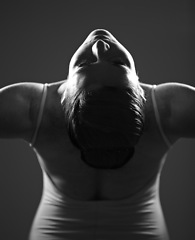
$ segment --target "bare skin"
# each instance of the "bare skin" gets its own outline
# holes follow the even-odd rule
[[[132,84],[140,84],[145,94],[146,101],[145,108],[145,125],[144,132],[136,148],[135,154],[132,160],[120,169],[114,170],[98,170],[90,167],[80,160],[80,152],[71,142],[68,136],[64,121],[64,116],[61,104],[62,95],[65,88],[65,81],[61,81],[49,84],[47,98],[40,130],[36,141],[35,148],[40,156],[39,162],[46,168],[54,182],[63,193],[72,198],[80,200],[89,200],[122,199],[138,191],[140,185],[134,186],[131,176],[131,161],[137,161],[139,164],[139,159],[145,158],[145,161],[154,161],[158,164],[163,156],[168,150],[159,132],[154,115],[151,99],[151,85],[135,82]],[[85,49],[79,49],[87,55],[82,58],[83,55],[74,55],[70,63],[69,72],[69,79],[74,79],[78,85],[77,77],[82,75],[83,83],[87,86],[96,86],[101,83],[99,79],[110,79],[110,73],[103,78],[95,78],[97,72],[87,69],[84,65],[87,60],[89,65],[87,67],[93,69],[98,69],[100,75],[106,72],[103,70],[111,67],[114,73],[112,77],[113,81],[117,81],[119,75],[124,83],[129,80],[128,76],[135,73],[133,60],[131,56],[111,35],[107,35],[104,39],[99,39],[99,44],[94,37],[99,32],[93,32],[84,43]],[[19,83],[0,89],[0,138],[19,138],[29,142],[31,141],[34,131],[42,93],[43,85],[38,83]],[[195,104],[195,88],[187,85],[176,83],[167,83],[158,85],[155,92],[157,103],[159,109],[162,126],[169,140],[173,144],[179,139],[183,137],[195,137],[195,113],[193,108]],[[114,57],[119,57],[121,66],[109,66]],[[95,79],[92,85],[88,83],[88,73]],[[92,49],[89,56],[85,53],[90,49]],[[107,84],[113,84],[108,81]],[[139,170],[137,176],[139,179]],[[115,82],[114,84],[122,84]]]

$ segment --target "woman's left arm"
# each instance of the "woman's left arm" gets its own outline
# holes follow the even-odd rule
[[[169,118],[166,124],[167,131],[170,137],[177,140],[177,139],[182,138],[195,138],[195,88],[189,85],[178,83],[166,83],[168,84],[163,84],[159,86],[159,90],[158,90],[160,94],[166,103],[165,105],[169,106],[167,108],[169,112]]]

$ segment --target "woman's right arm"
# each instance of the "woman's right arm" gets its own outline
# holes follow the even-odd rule
[[[17,83],[0,89],[0,138],[20,138],[29,141],[31,140],[33,128],[31,112],[31,107],[33,99],[37,96],[42,94],[38,93],[42,91],[42,84],[32,83]]]

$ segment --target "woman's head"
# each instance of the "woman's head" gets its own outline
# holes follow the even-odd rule
[[[102,168],[116,168],[121,166],[133,155],[135,146],[140,138],[143,128],[144,117],[143,112],[144,95],[138,81],[133,60],[130,54],[111,34],[104,30],[96,30],[91,33],[80,48],[74,55],[70,63],[69,74],[66,84],[66,88],[62,100],[69,134],[72,141],[81,151],[82,158],[92,166]]]
[[[117,40],[112,34],[105,30],[100,29],[92,31],[75,53],[71,59],[69,66],[69,77],[70,79],[77,75],[88,77],[90,78],[90,84],[96,81],[103,84],[110,83],[112,76],[119,76],[118,80],[112,83],[116,86],[116,84],[123,84],[121,76],[131,75],[131,80],[137,80],[134,62],[132,57],[128,50],[119,42]],[[101,75],[101,78],[98,76]]]

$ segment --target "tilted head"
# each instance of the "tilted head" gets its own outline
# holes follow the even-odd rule
[[[83,43],[78,49],[75,53],[71,59],[69,66],[69,80],[77,76],[81,80],[82,84],[97,85],[122,86],[127,83],[130,78],[135,84],[138,79],[136,74],[135,67],[133,59],[131,55],[125,47],[120,43],[117,40],[112,34],[105,30],[99,29],[101,30],[95,30],[89,34],[89,35]]]
[[[134,153],[134,148],[138,141],[142,133],[144,120],[143,111],[144,95],[136,74],[134,62],[132,57],[128,51],[106,30],[99,29],[92,32],[72,57],[69,67],[69,73],[62,101],[64,108],[67,125],[70,137],[72,141],[81,151],[82,159],[92,166],[99,168],[117,168],[125,164]]]

